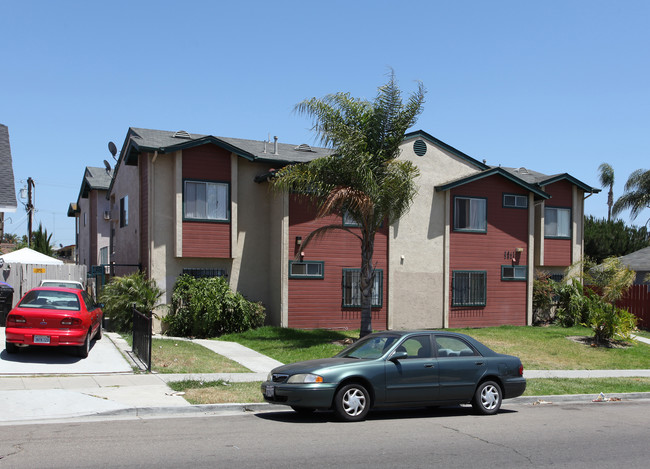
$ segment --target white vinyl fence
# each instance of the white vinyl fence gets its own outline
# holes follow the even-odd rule
[[[0,281],[4,281],[14,288],[12,308],[16,304],[25,293],[32,288],[37,287],[42,280],[56,279],[57,280],[72,280],[81,282],[89,293],[94,296],[94,279],[87,279],[87,266],[69,264],[57,265],[24,264],[20,263],[8,263],[0,267]]]

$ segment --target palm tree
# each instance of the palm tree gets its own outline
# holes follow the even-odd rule
[[[614,203],[613,196],[614,174],[614,170],[610,165],[606,163],[602,163],[599,167],[599,178],[602,188],[609,188],[607,206],[608,204],[608,215],[607,222],[611,221],[612,207]]]
[[[612,211],[614,215],[619,213],[626,209],[631,209],[631,216],[634,220],[642,210],[646,208],[650,208],[650,170],[638,169],[629,176],[624,188],[625,192],[615,203]]]
[[[51,256],[53,255],[53,248],[51,244],[52,233],[48,237],[47,229],[43,229],[42,224],[39,224],[38,230],[33,233],[33,249],[46,255]]]
[[[307,163],[286,166],[277,173],[272,186],[278,190],[293,191],[304,195],[318,204],[318,217],[344,214],[354,221],[359,229],[352,229],[342,224],[327,225],[310,233],[303,242],[303,246],[332,230],[347,231],[359,239],[361,250],[360,288],[361,294],[361,337],[372,332],[371,312],[374,277],[373,257],[375,236],[383,222],[392,223],[407,212],[417,192],[415,179],[419,174],[418,168],[409,161],[397,161],[405,132],[414,125],[423,107],[425,90],[421,82],[406,104],[402,103],[401,93],[391,72],[389,82],[379,88],[374,102],[350,97],[349,93],[339,93],[301,101],[294,110],[312,117],[313,127],[322,144],[333,149],[333,154]]]

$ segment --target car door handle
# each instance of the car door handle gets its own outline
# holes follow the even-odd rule
[[[433,368],[434,366],[434,364],[430,363],[429,364],[425,364],[424,367],[427,368]]]
[[[484,364],[485,363],[481,361],[477,361],[476,364],[478,366],[480,366]]]

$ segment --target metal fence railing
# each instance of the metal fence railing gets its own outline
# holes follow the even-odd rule
[[[150,312],[143,313],[137,310],[134,303],[132,307],[133,313],[133,334],[132,338],[133,342],[132,348],[135,355],[143,362],[146,367],[147,371],[151,372],[152,331],[152,313]]]

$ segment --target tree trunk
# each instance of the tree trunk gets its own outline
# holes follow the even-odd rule
[[[362,246],[362,262],[360,276],[361,302],[361,319],[360,338],[372,333],[372,297],[375,273],[372,262],[374,247],[374,233],[363,233]]]

